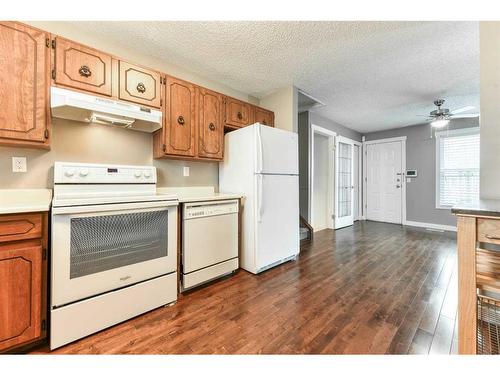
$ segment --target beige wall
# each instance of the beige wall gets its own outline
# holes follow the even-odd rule
[[[481,109],[480,132],[480,148],[481,158],[480,165],[481,169],[480,190],[481,198],[500,199],[500,153],[498,152],[500,148],[500,22],[480,22],[480,102]]]
[[[218,185],[218,163],[169,160],[152,160],[152,135],[135,131],[113,128],[100,125],[87,125],[54,118],[50,151],[5,147],[0,146],[0,188],[39,188],[52,186],[53,172],[53,165],[55,161],[90,162],[141,165],[155,165],[158,170],[159,186],[171,186]],[[249,95],[231,89],[224,85],[192,74],[188,71],[164,61],[156,60],[147,56],[139,55],[130,50],[93,35],[91,31],[84,33],[76,31],[69,22],[57,22],[42,21],[28,23],[34,26],[94,47],[131,61],[150,67],[234,97],[257,104],[257,100]],[[11,156],[27,156],[28,173],[12,173],[11,164]],[[183,166],[190,166],[190,177],[182,177]]]
[[[298,130],[298,91],[296,87],[292,86],[288,86],[274,92],[261,99],[259,105],[274,112],[275,114],[275,127],[286,130],[297,132]]]
[[[158,179],[158,186],[175,186],[218,185],[218,162],[192,162],[168,160],[152,160],[152,134],[94,124],[85,124],[57,119],[53,119],[52,146],[49,152],[43,150],[19,148],[0,147],[0,188],[37,188],[52,187],[53,181],[53,165],[55,161],[63,161],[138,165],[153,165],[157,167]],[[28,173],[13,173],[11,167],[11,156],[27,156]],[[183,166],[190,166],[190,177],[183,177]]]

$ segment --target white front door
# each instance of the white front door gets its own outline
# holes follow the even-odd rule
[[[354,189],[353,182],[353,149],[354,145],[352,141],[342,137],[337,137],[336,150],[336,204],[335,227],[336,229],[348,226],[353,224],[354,215],[353,212],[353,193]]]
[[[367,169],[366,173],[367,195],[367,220],[370,220],[402,224],[402,193],[403,189],[402,160],[402,141],[391,141],[389,142],[369,144],[366,147]]]

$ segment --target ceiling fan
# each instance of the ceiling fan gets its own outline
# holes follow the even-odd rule
[[[471,118],[480,116],[478,113],[463,113],[471,110],[475,108],[474,106],[465,106],[451,111],[446,108],[441,108],[446,100],[443,99],[438,99],[433,102],[438,108],[429,113],[429,115],[419,115],[422,116],[427,116],[426,122],[430,122],[432,127],[436,128],[440,128],[444,127],[449,124],[450,119],[465,118]]]

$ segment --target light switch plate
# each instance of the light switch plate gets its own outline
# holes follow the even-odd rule
[[[184,177],[188,177],[190,174],[190,167],[183,167],[183,175]]]
[[[22,173],[27,172],[27,162],[26,157],[12,157],[12,171],[16,173],[20,172]]]

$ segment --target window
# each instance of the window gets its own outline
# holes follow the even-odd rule
[[[480,144],[479,139],[479,128],[468,128],[465,129],[436,132],[436,182],[437,186],[436,199],[436,208],[448,208],[460,202],[470,202],[479,199],[479,150]]]

